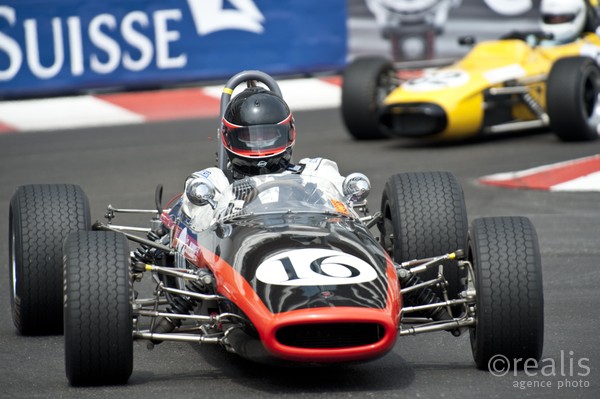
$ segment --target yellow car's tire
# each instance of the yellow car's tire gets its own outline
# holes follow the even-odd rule
[[[380,128],[378,117],[378,111],[386,96],[395,88],[396,74],[392,62],[385,58],[379,57],[364,57],[356,60],[346,67],[343,74],[341,108],[343,121],[350,134],[357,140],[370,140],[388,138]]]
[[[600,92],[600,69],[594,60],[588,57],[568,57],[557,60],[552,68],[548,77],[546,98],[547,104],[547,111],[550,118],[550,127],[561,140],[569,142],[576,141],[586,141],[595,140],[599,138],[598,125],[600,121],[600,114],[597,113],[598,99]]]

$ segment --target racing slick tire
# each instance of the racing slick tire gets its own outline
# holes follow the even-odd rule
[[[63,289],[62,272],[63,240],[71,232],[90,229],[90,210],[88,198],[79,186],[66,184],[32,184],[18,187],[11,199],[9,211],[9,272],[11,285],[10,296],[13,321],[19,333],[25,335],[61,334],[63,330]]]
[[[396,73],[392,62],[382,57],[367,57],[357,59],[345,68],[343,76],[341,106],[342,118],[349,133],[357,140],[369,140],[389,138],[381,129],[378,119],[378,111],[387,95],[395,88]]]
[[[476,300],[476,325],[470,329],[470,338],[474,360],[478,368],[484,370],[509,369],[523,367],[523,361],[527,359],[540,359],[543,347],[543,333],[544,327],[542,278],[541,261],[536,231],[529,219],[524,217],[490,217],[473,220],[470,232],[469,257],[473,265],[475,276]]]
[[[600,69],[593,58],[586,57],[568,57],[557,60],[551,70],[547,82],[547,110],[550,121],[550,127],[562,141],[570,142],[579,141],[588,141],[598,139],[599,135],[598,126],[600,122],[600,115],[596,110],[598,103],[598,97],[600,93]]]
[[[120,384],[126,383],[132,372],[133,366],[133,321],[131,299],[131,288],[129,248],[127,239],[123,233],[101,231],[73,233],[65,240],[64,251],[64,274],[65,292],[64,315],[65,361],[66,375],[71,385],[76,386]]]
[[[453,175],[447,172],[413,172],[393,175],[387,181],[382,196],[381,210],[384,217],[379,226],[384,247],[396,263],[416,259],[420,259],[443,255],[460,249],[467,250],[468,222],[465,201],[462,187]],[[444,261],[444,275],[448,283],[448,294],[450,299],[457,298],[461,287],[461,275],[456,260]],[[437,278],[438,270],[433,267],[426,271],[418,274],[423,281]]]

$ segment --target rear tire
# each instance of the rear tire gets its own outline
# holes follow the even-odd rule
[[[470,234],[470,257],[475,271],[476,299],[476,326],[470,329],[470,335],[473,357],[478,368],[485,370],[495,366],[489,362],[495,358],[504,363],[502,367],[521,366],[526,359],[540,359],[543,348],[544,318],[543,313],[543,295],[541,261],[536,231],[529,219],[522,217],[495,217],[477,219],[473,222]],[[515,360],[520,358],[520,364]]]
[[[547,111],[550,118],[550,126],[560,139],[567,142],[596,140],[599,136],[598,126],[600,122],[600,115],[596,110],[598,103],[598,97],[600,93],[600,69],[594,59],[587,57],[568,57],[556,61],[551,70],[547,82]]]
[[[439,256],[461,249],[466,250],[468,230],[468,222],[463,190],[456,178],[449,172],[419,172],[415,173],[402,173],[391,176],[386,183],[382,197],[381,209],[385,220],[379,225],[384,246],[395,262]],[[444,275],[449,284],[448,291],[450,299],[457,298],[461,286],[460,281],[461,276],[456,261],[445,261]],[[438,269],[432,268],[418,275],[424,280],[437,278]]]
[[[20,186],[11,199],[9,213],[9,270],[11,285],[10,297],[13,321],[18,331],[23,335],[61,334],[63,330],[63,310],[62,251],[64,238],[72,232],[90,229],[90,211],[88,199],[80,186],[63,184],[37,184]]]
[[[344,123],[350,134],[357,140],[369,140],[380,139],[389,137],[381,130],[378,118],[378,112],[385,98],[395,87],[395,70],[391,61],[381,57],[364,57],[356,60],[346,67],[343,74],[341,109]]]
[[[64,320],[65,340],[65,358],[66,374],[70,384],[76,386],[118,384],[126,383],[132,372],[133,366],[133,320],[131,300],[131,283],[129,264],[129,248],[127,239],[122,233],[110,232],[83,232],[70,235],[65,242],[64,274],[65,288]]]

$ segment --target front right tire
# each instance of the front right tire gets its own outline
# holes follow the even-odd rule
[[[536,232],[530,220],[524,217],[489,217],[474,220],[470,232],[470,244],[469,257],[472,262],[475,274],[476,302],[476,325],[469,331],[474,360],[479,369],[493,371],[496,367],[492,359],[501,360],[503,368],[523,367],[523,362],[528,359],[539,360],[542,354],[544,333],[544,309],[541,260]]]
[[[65,353],[66,375],[71,385],[77,386],[122,384],[127,382],[133,370],[133,343],[132,282],[130,275],[130,259],[128,242],[124,234],[104,231],[73,233],[64,242],[64,282],[65,290],[64,313]]]

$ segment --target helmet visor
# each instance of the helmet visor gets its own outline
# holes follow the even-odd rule
[[[576,16],[575,14],[570,13],[568,14],[547,14],[543,15],[542,19],[544,24],[553,25],[567,23],[572,22],[575,20]]]
[[[225,145],[229,150],[244,156],[265,156],[284,151],[288,147],[293,143],[294,135],[291,117],[277,124],[268,124],[244,126],[235,125],[223,119],[222,137]]]

